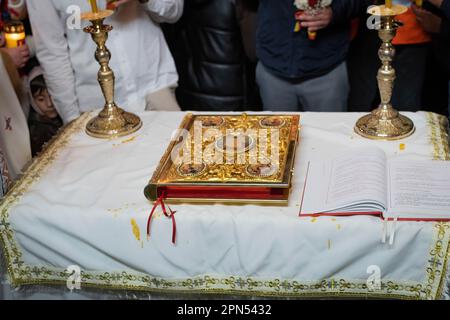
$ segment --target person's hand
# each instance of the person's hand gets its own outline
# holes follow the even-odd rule
[[[2,48],[11,58],[17,68],[23,68],[26,64],[28,61],[30,57],[29,50],[27,45],[23,45],[15,48]]]
[[[333,14],[331,7],[327,7],[322,9],[315,14],[310,13],[306,12],[300,16],[301,26],[303,27],[307,27],[309,32],[315,32],[321,29],[325,28],[330,24],[332,20]]]
[[[439,17],[428,11],[416,6],[417,5],[412,5],[411,7],[416,16],[417,20],[421,25],[426,32],[431,33],[439,33],[441,29],[441,27],[442,19]]]

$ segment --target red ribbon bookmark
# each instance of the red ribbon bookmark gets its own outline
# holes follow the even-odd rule
[[[154,204],[148,219],[147,224],[147,237],[149,240],[150,236],[150,231],[152,218],[155,211],[158,206],[161,205],[163,212],[164,215],[172,220],[172,243],[175,244],[176,240],[176,223],[174,215],[175,215],[176,211],[172,211],[172,210],[168,205],[167,207],[169,211],[169,213],[167,213],[166,206],[164,202],[165,194],[163,193],[156,201]]]

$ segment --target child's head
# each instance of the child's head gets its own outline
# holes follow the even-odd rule
[[[35,67],[30,74],[30,79],[29,83],[30,89],[30,93],[32,101],[32,105],[36,112],[42,116],[52,119],[58,117],[58,113],[54,106],[52,99],[48,92],[44,78],[41,70],[35,70]]]

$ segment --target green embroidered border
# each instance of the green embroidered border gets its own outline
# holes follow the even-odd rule
[[[81,272],[81,285],[85,287],[120,290],[130,290],[152,292],[196,293],[288,297],[322,297],[327,296],[413,299],[435,299],[441,296],[447,270],[447,263],[450,247],[450,229],[448,224],[438,223],[435,227],[435,233],[432,246],[430,250],[430,259],[426,271],[427,276],[424,283],[399,283],[395,281],[382,281],[380,290],[373,291],[369,290],[365,280],[348,281],[344,279],[330,279],[308,282],[291,281],[279,279],[267,280],[232,276],[224,277],[203,276],[189,279],[173,280],[162,279],[143,274],[132,272]],[[14,238],[14,233],[8,221],[9,211],[12,207],[25,193],[32,184],[38,180],[45,170],[56,158],[60,150],[68,144],[73,134],[83,129],[90,115],[86,114],[70,125],[53,141],[33,164],[0,204],[0,241],[3,245],[9,277],[13,286],[30,285],[65,285],[70,273],[61,269],[42,266],[29,266],[24,263],[20,249]],[[442,132],[443,120],[436,115],[428,114],[428,122],[431,132],[431,142],[434,147],[434,159],[450,159],[448,151],[448,145],[445,141],[448,137]]]

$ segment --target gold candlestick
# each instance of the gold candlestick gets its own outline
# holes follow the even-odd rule
[[[414,133],[415,129],[414,124],[410,119],[402,115],[392,107],[391,102],[392,93],[396,76],[396,72],[392,65],[395,54],[395,49],[392,44],[392,41],[400,24],[394,17],[407,11],[407,7],[399,5],[392,5],[391,9],[385,6],[376,6],[369,8],[368,13],[379,17],[380,21],[378,28],[379,37],[383,41],[379,53],[379,57],[382,62],[382,65],[378,72],[377,77],[381,100],[381,105],[370,114],[363,117],[357,121],[355,128],[355,132],[366,138],[377,140],[398,140],[409,136]]]
[[[97,46],[95,56],[100,65],[100,69],[98,73],[98,79],[106,103],[103,109],[98,116],[88,122],[86,129],[87,134],[93,137],[108,139],[124,136],[137,131],[142,127],[141,119],[137,116],[131,113],[126,112],[117,106],[114,101],[114,95],[115,77],[113,72],[109,65],[111,54],[105,44],[108,37],[108,32],[112,31],[112,26],[103,24],[104,19],[112,15],[114,12],[110,10],[103,10],[96,12],[82,13],[82,20],[88,20],[93,24],[84,29],[85,33],[90,33]]]

